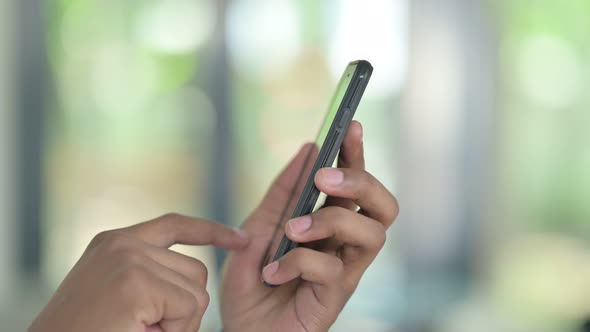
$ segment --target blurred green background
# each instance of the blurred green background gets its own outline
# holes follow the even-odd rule
[[[375,72],[356,116],[364,124],[367,167],[397,195],[402,209],[385,246],[332,330],[336,331],[481,332],[575,332],[590,318],[590,95],[586,90],[590,83],[590,2],[583,0],[492,1],[474,0],[271,1],[139,0],[3,0],[0,5],[0,315],[3,332],[24,330],[97,232],[142,221],[170,211],[202,216],[237,226],[253,209],[276,174],[303,142],[314,136],[341,71],[349,61],[363,58],[372,62]],[[201,259],[210,267],[212,303],[203,325],[204,332],[220,330],[216,297],[217,273],[223,254],[210,248],[177,248]]]

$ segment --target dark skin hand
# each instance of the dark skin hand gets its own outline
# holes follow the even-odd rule
[[[170,246],[177,243],[193,245],[213,245],[229,249],[239,249],[248,245],[248,238],[243,233],[227,227],[200,219],[170,214],[153,220],[126,228],[104,232],[94,238],[80,259],[64,280],[49,303],[31,325],[29,332],[59,331],[64,332],[105,332],[118,331],[141,332],[193,332],[198,330],[204,313],[209,303],[209,296],[206,290],[207,270],[203,263],[191,257],[169,250]]]
[[[304,163],[306,148],[300,151],[276,180],[259,206],[249,217],[242,226],[252,240],[245,249],[230,254],[226,263],[222,284],[222,318],[225,331],[305,331],[309,332],[326,331],[334,322],[357,286],[363,274],[385,243],[387,230],[398,215],[398,206],[395,198],[381,183],[365,170],[361,124],[353,120],[343,143],[337,169],[326,168],[319,171],[315,178],[315,185],[329,196],[324,207],[310,215],[291,220],[285,224],[285,232],[289,238],[303,245],[291,251],[279,260],[264,267],[262,276],[267,283],[281,286],[277,288],[267,288],[261,283],[260,265],[281,213],[296,182],[298,174]]]

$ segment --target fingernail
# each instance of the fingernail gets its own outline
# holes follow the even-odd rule
[[[361,126],[359,122],[360,127],[359,125],[360,131],[360,140],[362,144],[364,140],[364,131],[362,125]]]
[[[298,234],[304,233],[306,231],[311,227],[312,220],[310,216],[306,215],[301,217],[296,218],[289,221],[288,224],[292,232]]]
[[[263,275],[264,279],[268,280],[269,279],[278,271],[279,266],[279,262],[277,261],[274,262],[266,266],[263,270]]]
[[[334,168],[325,168],[322,177],[326,184],[333,186],[335,186],[339,185],[343,182],[344,178],[344,174],[339,170]]]

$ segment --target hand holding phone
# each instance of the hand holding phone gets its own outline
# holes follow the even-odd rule
[[[273,183],[261,203],[241,226],[251,239],[249,246],[244,250],[233,252],[228,256],[222,279],[221,311],[224,329],[228,331],[326,331],[331,326],[354,291],[363,274],[384,244],[386,231],[398,214],[396,199],[380,182],[364,169],[364,160],[361,124],[355,121],[343,126],[345,134],[328,144],[328,134],[341,118],[339,114],[350,101],[350,92],[355,96],[354,89],[348,90],[353,81],[342,84],[342,79],[338,91],[344,86],[344,93],[337,92],[319,137],[326,137],[318,142],[304,146]],[[336,157],[321,159],[322,151],[333,150],[335,145],[341,147],[337,168],[321,167],[325,165],[331,166]],[[278,260],[273,260],[284,235],[296,245],[288,245]],[[298,207],[312,207],[312,212],[290,219]],[[269,285],[280,285],[280,287],[266,287],[260,277]],[[320,192],[327,195],[325,202],[321,199]],[[312,181],[313,191],[305,190]],[[311,202],[303,197],[312,197]],[[320,199],[315,198],[314,189]]]
[[[325,197],[314,184],[314,177],[321,168],[332,166],[367,85],[373,70],[369,62],[363,60],[359,60],[349,63],[341,77],[325,118],[314,143],[309,145],[304,165],[298,177],[297,183],[293,190],[276,227],[272,241],[268,247],[263,266],[267,265],[271,260],[276,261],[298,245],[284,234],[283,230],[287,217],[294,218],[306,215],[315,211],[324,203]],[[265,282],[266,286],[274,286],[269,284]]]

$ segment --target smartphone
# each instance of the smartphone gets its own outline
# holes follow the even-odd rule
[[[320,208],[325,201],[326,195],[320,192],[315,185],[314,178],[317,171],[322,168],[333,166],[341,145],[373,71],[371,64],[363,59],[348,64],[340,80],[330,103],[328,111],[314,143],[307,147],[307,153],[303,167],[300,172],[295,187],[291,193],[287,203],[283,209],[272,238],[267,248],[262,267],[274,261],[279,259],[291,250],[299,245],[291,240],[284,234],[285,223],[290,219],[309,214]],[[276,287],[265,282],[268,287]]]

